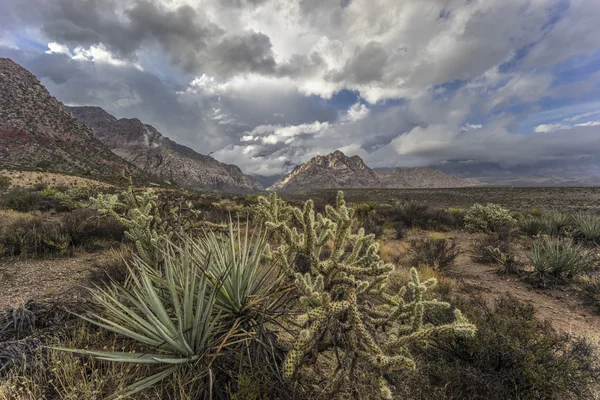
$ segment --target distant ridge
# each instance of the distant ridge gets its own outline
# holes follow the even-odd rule
[[[397,168],[390,171],[378,172],[368,167],[360,157],[356,155],[351,157],[346,156],[343,152],[338,150],[327,155],[314,157],[307,162],[298,166],[267,189],[274,191],[295,191],[307,189],[346,188],[441,188],[473,186],[481,184],[478,180],[458,178],[440,171],[429,168]]]
[[[238,166],[222,163],[209,156],[200,154],[185,146],[180,145],[164,136],[151,125],[145,124],[138,119],[118,119],[99,107],[69,107],[73,115],[93,128],[94,135],[117,155],[130,162],[140,169],[159,178],[173,181],[180,186],[195,189],[210,189],[239,192],[264,190],[262,185],[252,177],[243,174]]]
[[[7,58],[0,58],[0,162],[15,167],[47,170],[78,175],[92,175],[97,178],[120,178],[126,170],[136,178],[145,179],[143,174],[130,164],[113,153],[94,137],[92,130],[84,123],[75,118],[63,104],[51,95],[36,77],[24,68]]]

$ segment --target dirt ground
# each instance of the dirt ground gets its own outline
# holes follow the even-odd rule
[[[86,295],[84,287],[90,287],[90,276],[96,263],[106,258],[106,252],[97,252],[95,253],[79,253],[70,258],[36,259],[6,258],[0,260],[0,309],[12,308],[22,306],[28,299],[61,299],[67,295],[71,301]]]
[[[472,260],[473,252],[473,247],[480,236],[461,232],[451,232],[446,234],[450,238],[456,241],[461,252],[455,261],[455,266],[449,276],[458,282],[459,290],[468,294],[478,295],[492,303],[498,299],[509,294],[519,300],[533,305],[537,312],[538,317],[542,320],[548,320],[557,331],[577,335],[582,335],[587,337],[595,343],[600,345],[600,315],[596,313],[593,308],[585,305],[578,294],[575,288],[569,286],[552,288],[536,288],[520,279],[518,275],[498,275],[496,266],[479,263]],[[408,249],[408,241],[414,238],[427,236],[430,232],[411,231],[403,242],[391,241],[386,243],[398,249]],[[518,250],[519,260],[527,262],[527,250],[522,248]]]

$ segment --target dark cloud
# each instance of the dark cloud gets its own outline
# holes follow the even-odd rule
[[[384,70],[388,60],[388,55],[384,47],[379,43],[372,41],[364,46],[356,50],[353,58],[349,60],[343,70],[338,73],[333,74],[333,80],[338,82],[343,81],[347,81],[358,84],[369,84],[375,82],[380,82],[383,80]]]

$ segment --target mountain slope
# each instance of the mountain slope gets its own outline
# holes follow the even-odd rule
[[[117,155],[130,162],[142,170],[158,178],[171,180],[183,187],[225,190],[230,191],[248,191],[263,190],[262,185],[254,179],[243,174],[237,166],[224,164],[206,155],[202,155],[187,147],[180,145],[164,136],[153,127],[143,123],[137,119],[118,119],[99,107],[71,107],[70,110],[75,117],[93,128],[94,135]]]
[[[121,176],[124,170],[132,172],[135,177],[140,177],[134,167],[113,153],[94,137],[91,129],[83,123],[72,116],[68,109],[48,92],[36,77],[24,68],[7,58],[0,58],[0,163],[26,168],[41,168],[58,172],[73,174],[89,174],[98,177],[115,178]]]
[[[377,172],[381,182],[384,187],[393,188],[448,188],[472,186],[481,185],[482,183],[474,179],[464,178],[459,178],[448,174],[441,171],[429,168],[396,168],[390,171]]]
[[[473,186],[481,183],[472,179],[461,179],[437,170],[426,168],[397,168],[391,171],[377,172],[368,167],[359,156],[348,157],[339,150],[324,156],[317,156],[297,167],[291,172],[272,185],[268,190],[279,191],[295,191],[307,189],[338,188],[420,188]]]
[[[375,187],[379,186],[379,179],[376,173],[364,164],[363,160],[358,156],[347,157],[339,150],[324,156],[317,156],[305,163],[297,167],[291,172],[272,185],[268,190],[279,191],[294,191],[303,189],[322,188],[348,188]]]

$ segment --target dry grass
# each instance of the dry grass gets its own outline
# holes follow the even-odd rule
[[[46,185],[50,187],[63,186],[70,188],[91,187],[107,188],[113,186],[106,183],[86,178],[69,175],[46,172],[26,171],[0,170],[0,175],[6,176],[11,179],[11,187],[16,188],[16,187],[28,189],[41,184]]]
[[[90,357],[84,357],[52,349],[40,349],[34,362],[18,370],[12,370],[9,375],[0,380],[0,400],[29,399],[33,400],[50,398],[92,400],[106,398],[119,388],[131,383],[140,376],[146,373],[146,367],[129,364],[101,362]],[[105,349],[114,348],[118,351],[131,351],[116,341],[115,337],[106,334],[101,331],[92,331],[86,324],[82,324],[65,340],[48,344],[74,348],[80,348],[104,346]],[[136,398],[152,398],[154,397],[138,396]]]

